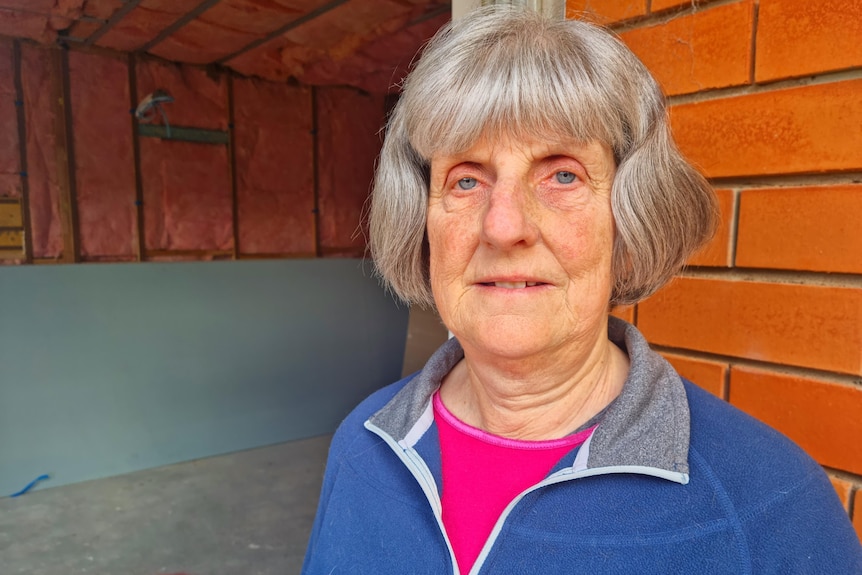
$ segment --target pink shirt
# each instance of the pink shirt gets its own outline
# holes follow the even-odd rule
[[[542,480],[565,454],[585,441],[596,426],[560,439],[543,441],[522,441],[495,436],[460,421],[444,406],[437,391],[433,397],[434,416],[438,427],[442,461],[442,505],[443,523],[452,545],[461,573],[469,572],[504,509],[520,493]]]

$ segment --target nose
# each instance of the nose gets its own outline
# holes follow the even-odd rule
[[[528,190],[521,184],[517,182],[504,182],[498,181],[488,196],[488,201],[483,220],[482,230],[483,240],[488,244],[499,249],[509,249],[520,246],[531,246],[538,240],[538,229],[531,209]]]

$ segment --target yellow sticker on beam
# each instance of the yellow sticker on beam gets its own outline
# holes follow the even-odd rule
[[[12,200],[3,198],[0,198],[0,228],[9,227],[22,227],[23,223],[21,207],[20,201],[16,199]]]
[[[0,250],[6,250],[15,249],[23,251],[23,230],[10,230],[0,230]]]

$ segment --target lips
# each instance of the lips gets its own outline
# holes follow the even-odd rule
[[[489,287],[496,287],[506,289],[523,289],[527,287],[534,287],[544,285],[546,284],[544,282],[530,281],[499,281],[495,282],[481,282],[481,285]]]

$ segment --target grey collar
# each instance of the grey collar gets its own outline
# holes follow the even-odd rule
[[[612,316],[609,320],[609,339],[629,355],[630,370],[621,393],[607,408],[601,421],[575,464],[591,470],[610,468],[633,471],[648,468],[666,471],[683,483],[687,482],[690,421],[686,392],[679,376],[666,360],[651,350],[648,343],[634,326]],[[405,385],[390,402],[370,418],[368,422],[390,435],[395,441],[402,442],[420,424],[429,408],[431,398],[445,376],[465,355],[457,339],[450,339],[434,353],[421,372]]]

